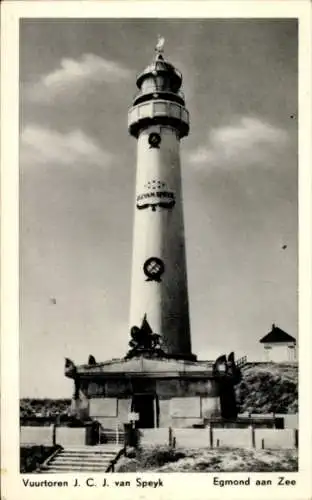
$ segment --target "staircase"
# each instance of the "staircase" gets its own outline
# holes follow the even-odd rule
[[[117,446],[117,447],[123,444],[125,439],[125,434],[123,430],[119,429],[101,429],[100,438],[100,442],[104,444],[113,444]]]
[[[63,449],[46,461],[42,466],[40,472],[43,473],[55,473],[78,472],[106,472],[112,468],[112,462],[115,462],[122,453],[122,448],[110,445],[108,445],[72,447]]]

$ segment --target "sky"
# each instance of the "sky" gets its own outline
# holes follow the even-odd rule
[[[128,349],[131,251],[135,185],[136,141],[127,132],[127,113],[136,92],[135,77],[152,61],[158,34],[165,37],[165,57],[183,73],[183,87],[191,122],[190,135],[182,140],[181,152],[192,349],[199,359],[214,359],[219,355],[234,350],[238,357],[245,355],[251,360],[261,359],[262,347],[259,341],[275,324],[293,336],[297,337],[297,36],[297,22],[291,19],[203,19],[199,20],[103,19],[91,20],[30,19],[21,21],[20,39],[20,397],[72,397],[72,382],[64,377],[64,358],[69,357],[77,364],[86,362],[90,353],[100,362],[125,355]]]

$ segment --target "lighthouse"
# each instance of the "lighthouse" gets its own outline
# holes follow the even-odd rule
[[[240,369],[235,365],[234,353],[220,355],[215,362],[211,360],[197,361],[191,348],[187,278],[180,155],[180,141],[189,134],[189,116],[182,91],[182,74],[163,56],[163,39],[159,39],[154,59],[137,78],[138,91],[129,110],[128,121],[129,133],[137,140],[136,184],[134,202],[134,222],[130,311],[130,334],[129,349],[124,357],[97,363],[93,355],[89,355],[87,364],[77,365],[67,358],[65,364],[65,375],[74,380],[73,412],[81,418],[87,416],[101,424],[103,429],[121,429],[129,420],[139,428],[157,428],[203,426],[215,419],[235,419],[237,415],[234,387],[240,380]]]
[[[185,106],[184,96],[181,91],[182,75],[163,55],[163,47],[164,39],[159,39],[154,59],[136,79],[138,90],[128,114],[128,131],[137,141],[136,186],[135,190],[133,246],[130,309],[130,327],[147,322],[151,330],[160,335],[163,352],[172,357],[182,359],[196,359],[191,350],[190,329],[183,210],[183,199],[181,179],[180,141],[189,134],[189,114]]]

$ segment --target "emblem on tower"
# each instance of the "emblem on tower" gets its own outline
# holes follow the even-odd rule
[[[168,189],[166,183],[158,181],[154,179],[154,180],[147,182],[144,186],[145,191],[137,196],[136,205],[137,209],[141,210],[142,209],[151,208],[153,212],[158,208],[172,209],[175,205],[175,196],[173,191]]]
[[[161,137],[158,133],[152,132],[149,136],[148,141],[151,149],[152,148],[159,148],[159,145],[161,141]]]
[[[164,264],[162,260],[156,257],[151,257],[145,261],[143,268],[144,273],[147,277],[147,281],[154,281],[159,282],[161,281],[161,277],[164,272],[165,268]]]

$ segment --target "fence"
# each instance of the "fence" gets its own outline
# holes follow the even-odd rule
[[[224,428],[209,426],[202,428],[164,428],[141,429],[141,445],[163,445],[176,443],[177,446],[194,447],[228,447],[284,449],[298,448],[298,415],[274,415],[285,418],[285,429],[259,428],[255,425],[243,428]],[[48,445],[59,444],[65,446],[80,446],[86,444],[87,428],[74,428],[53,425],[49,426],[20,426],[20,446],[33,445]],[[119,444],[123,441],[123,432],[120,433],[117,427],[112,433],[113,440]],[[262,418],[264,414],[256,416]]]
[[[298,447],[298,429],[256,429],[252,427],[241,429],[230,428],[228,429],[207,427],[203,429],[186,429],[178,428],[174,429],[170,428],[147,429],[141,430],[141,445],[166,445],[191,448],[255,448],[259,449],[263,448],[272,449],[294,449]]]

